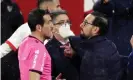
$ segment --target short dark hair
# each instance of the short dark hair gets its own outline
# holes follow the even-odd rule
[[[36,25],[38,24],[43,25],[45,21],[44,20],[43,16],[47,14],[51,14],[47,11],[49,10],[44,10],[37,8],[38,9],[34,9],[29,13],[28,18],[28,24],[31,30],[31,31],[35,31],[36,29]]]
[[[67,11],[63,10],[55,10],[57,11],[52,11],[51,14],[52,20],[55,20],[57,16],[61,15],[62,14],[66,14],[67,16]]]
[[[92,24],[100,28],[99,35],[106,35],[108,31],[108,19],[107,19],[105,14],[95,11],[94,11],[90,14],[96,17],[95,18]]]
[[[53,0],[38,0],[37,4],[38,8],[39,8],[42,3],[45,2],[53,2]]]

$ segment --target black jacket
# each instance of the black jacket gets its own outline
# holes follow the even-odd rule
[[[73,48],[76,52],[76,53],[82,57],[82,59],[80,69],[80,80],[118,80],[119,76],[121,72],[120,63],[120,57],[118,52],[114,44],[110,41],[104,37],[102,36],[97,36],[95,37],[94,37],[90,39],[84,40],[76,38],[71,37],[70,40],[71,44]],[[79,40],[81,42],[78,42]],[[78,43],[76,44],[77,41]]]
[[[133,28],[133,0],[109,0],[109,2],[105,4],[104,5],[102,1],[104,0],[98,0],[95,4],[93,8],[96,12],[97,11],[101,12],[105,14],[109,17],[109,31],[107,37],[111,39],[116,45],[120,54],[126,56],[130,55],[129,54],[132,50],[131,45],[130,47],[130,42],[129,42],[132,35],[133,35],[133,30],[132,32]]]
[[[4,43],[13,33],[18,27],[24,23],[24,20],[22,14],[21,15],[20,10],[16,3],[13,3],[9,2],[9,3],[4,0],[3,0],[1,4],[1,43]]]
[[[62,73],[62,75],[63,73],[62,78],[65,78],[67,80],[79,80],[79,74],[78,70],[79,64],[80,63],[78,58],[77,60],[78,57],[74,56],[76,57],[73,57],[73,59],[68,58],[64,56],[64,49],[60,48],[61,44],[62,45],[59,41],[54,38],[46,44],[46,47],[51,57],[52,61],[52,75],[54,78],[58,75],[60,74],[58,73]]]

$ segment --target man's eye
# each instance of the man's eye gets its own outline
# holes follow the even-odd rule
[[[56,23],[57,25],[61,25],[65,22],[58,22],[60,23]]]
[[[85,22],[85,26],[86,25],[89,23]]]
[[[64,22],[59,22],[59,24],[64,24]]]

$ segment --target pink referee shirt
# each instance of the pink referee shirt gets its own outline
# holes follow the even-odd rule
[[[28,36],[30,37],[25,38],[21,44],[20,45],[18,53],[19,65],[21,80],[29,80],[29,71],[33,71],[39,73],[41,75],[40,80],[51,80],[51,58],[43,43],[39,40],[36,38],[32,36]]]

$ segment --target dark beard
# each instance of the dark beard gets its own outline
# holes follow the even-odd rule
[[[88,36],[83,35],[85,34],[80,34],[80,38],[83,39],[88,39],[90,37]]]

